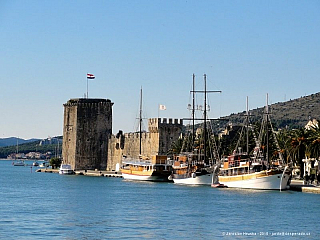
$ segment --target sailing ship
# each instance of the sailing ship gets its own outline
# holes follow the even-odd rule
[[[23,160],[17,160],[16,158],[18,154],[19,150],[19,143],[17,138],[17,144],[16,148],[15,159],[12,163],[13,166],[25,166],[25,164]]]
[[[207,93],[218,92],[222,91],[207,91],[206,82],[206,73],[204,76],[204,91],[195,91],[194,87],[195,85],[195,76],[193,73],[193,90],[191,91],[193,95],[192,114],[192,151],[188,152],[183,152],[177,156],[175,156],[175,160],[173,166],[173,173],[171,177],[175,184],[196,185],[212,185],[212,176],[214,169],[214,159],[219,159],[216,149],[212,151],[207,151],[207,141],[212,139],[208,139],[207,118]],[[203,112],[204,116],[203,119],[195,119],[195,93],[204,93],[204,108]],[[198,145],[196,149],[195,143],[196,141],[195,126],[195,120],[203,120],[203,129],[202,133],[203,137],[203,143]],[[208,152],[213,153],[213,155],[209,157]]]
[[[255,137],[256,146],[253,152],[253,157],[249,156],[248,139],[249,122],[248,105],[247,106],[247,116],[246,120],[247,138],[247,152],[243,152],[241,147],[235,149],[233,154],[223,159],[217,167],[221,169],[215,171],[215,176],[213,176],[213,187],[221,185],[233,188],[255,189],[268,190],[285,190],[289,188],[291,176],[291,168],[284,162],[270,119],[270,115],[268,111],[268,94],[267,97],[267,102],[261,127],[259,139]],[[269,146],[269,127],[272,134],[273,139],[278,150],[279,159],[272,161],[269,160],[268,150]],[[262,148],[261,144],[263,136],[263,134],[266,140],[266,152],[264,155],[261,150]],[[218,172],[218,178],[216,175]]]
[[[171,181],[167,178],[172,174],[172,165],[168,163],[167,156],[156,155],[151,158],[142,156],[142,96],[142,89],[141,87],[140,96],[140,105],[139,128],[139,158],[128,158],[127,156],[123,156],[122,165],[121,169],[122,177],[126,180],[149,181],[157,181],[162,182]]]

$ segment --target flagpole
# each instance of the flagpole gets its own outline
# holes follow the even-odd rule
[[[88,72],[87,74],[87,100],[88,98]]]
[[[158,104],[158,117],[159,119],[160,106],[160,104]]]

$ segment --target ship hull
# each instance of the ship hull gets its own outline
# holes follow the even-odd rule
[[[209,174],[197,175],[199,176],[195,175],[190,177],[181,178],[173,177],[173,180],[175,184],[190,185],[208,185],[210,186],[212,182],[212,174],[208,173]]]
[[[273,173],[272,171],[261,171],[263,172],[233,176],[219,176],[219,183],[224,185],[230,188],[256,189],[265,190],[284,190],[288,189],[289,184],[290,174],[287,173],[283,174],[281,172],[277,173]]]
[[[122,170],[122,175],[123,179],[127,180],[140,181],[147,181],[162,182],[166,182],[171,181],[167,178],[170,176],[171,172],[169,171],[160,173],[155,171],[156,172],[146,171],[138,171]]]
[[[169,177],[154,176],[150,176],[138,175],[128,174],[122,173],[122,175],[123,179],[127,180],[138,181],[147,181],[164,182],[169,181],[168,178]]]

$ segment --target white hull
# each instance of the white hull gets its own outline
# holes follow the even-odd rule
[[[64,175],[70,175],[74,174],[74,171],[72,170],[59,170],[59,174]]]
[[[230,180],[230,177],[219,176],[219,183],[225,185],[230,188],[237,188],[250,189],[271,190],[286,190],[288,187],[290,175],[288,174],[284,174],[282,179],[282,174],[274,174],[276,175],[271,175],[267,176],[244,180],[230,181],[224,181],[224,179],[229,178]]]
[[[212,182],[212,174],[203,174],[205,175],[191,177],[185,178],[173,178],[174,183],[178,184],[189,185],[208,185],[210,186]]]
[[[122,173],[122,175],[123,179],[127,180],[140,181],[161,181],[161,182],[167,181],[169,180],[164,178],[166,177],[156,176],[140,175],[130,174]]]
[[[13,166],[25,166],[24,162],[15,162],[14,161]]]
[[[59,172],[59,174],[64,175],[71,175],[75,173],[71,166],[72,165],[66,164],[61,164]]]

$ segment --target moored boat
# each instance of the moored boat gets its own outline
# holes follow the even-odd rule
[[[140,99],[139,134],[139,157],[131,157],[127,158],[127,156],[123,156],[121,171],[123,179],[127,180],[148,181],[155,181],[162,182],[173,181],[168,178],[172,172],[172,165],[168,163],[167,156],[163,155],[156,155],[152,156],[150,161],[149,157],[142,156],[142,143],[141,145],[142,139],[142,87],[140,93]]]
[[[178,156],[174,157],[176,158],[173,165],[173,171],[172,178],[175,184],[196,185],[212,185],[212,175],[214,170],[214,166],[215,161],[219,159],[217,150],[214,142],[211,141],[213,134],[210,134],[207,128],[207,120],[208,122],[207,113],[207,93],[218,92],[222,91],[207,91],[206,82],[206,73],[204,76],[204,91],[197,91],[194,89],[195,85],[195,76],[193,73],[193,90],[191,91],[193,95],[193,102],[191,110],[192,110],[192,130],[191,138],[192,140],[191,147],[188,148],[186,152],[182,153]],[[199,119],[195,119],[195,112],[196,108],[195,103],[195,93],[204,93],[204,103],[203,108],[196,109],[202,111],[203,111],[203,118]],[[196,136],[195,129],[195,120],[199,120],[203,121],[203,128],[201,129],[201,133]]]
[[[247,106],[247,112],[246,125],[243,126],[247,128],[247,152],[242,152],[242,148],[237,146],[234,151],[233,154],[224,159],[216,166],[221,170],[216,172],[218,175],[218,181],[215,175],[214,178],[213,184],[222,184],[228,187],[235,188],[269,190],[285,190],[289,188],[292,170],[284,160],[281,153],[278,142],[271,123],[268,108],[268,94],[267,96],[267,102],[264,115],[261,126],[259,139],[255,139],[256,146],[253,150],[252,156],[248,155],[249,150],[248,141],[249,120],[248,103]],[[269,142],[269,132],[273,133],[272,134],[273,144],[275,147],[278,154],[278,158],[271,160],[269,158],[269,145],[272,146]],[[262,147],[262,142],[265,138],[265,146]],[[253,134],[255,136],[254,131]]]
[[[71,166],[72,165],[66,164],[61,164],[59,171],[59,174],[64,175],[71,175],[75,173]]]
[[[48,161],[46,161],[42,162],[39,166],[40,167],[49,167],[50,165]]]
[[[286,190],[290,183],[291,170],[287,167],[282,168],[281,166],[276,167],[274,166],[268,168],[263,162],[259,162],[251,163],[249,158],[245,159],[233,160],[235,156],[229,156],[228,160],[224,161],[224,166],[220,169],[219,178],[219,183],[231,188],[255,189],[266,190]]]
[[[15,166],[25,166],[25,164],[23,160],[16,160],[14,161],[13,161],[12,165]]]
[[[174,183],[178,184],[195,185],[211,185],[212,181],[212,177],[213,169],[212,165],[206,164],[204,160],[204,154],[200,155],[193,153],[184,153],[177,156],[172,167],[173,169],[172,180],[173,178]],[[200,156],[200,160],[198,159]]]
[[[19,143],[17,138],[16,152],[15,155],[15,159],[12,163],[13,166],[25,166],[25,162],[22,160],[16,159],[17,156],[19,152]]]
[[[172,170],[172,166],[167,163],[167,156],[162,156],[156,155],[158,156],[152,156],[152,159],[150,160],[147,158],[140,158],[136,160],[132,159],[126,159],[123,161],[123,165],[121,169],[122,177],[126,180],[147,181],[151,181],[164,182],[171,181],[167,178],[171,175]]]

